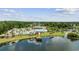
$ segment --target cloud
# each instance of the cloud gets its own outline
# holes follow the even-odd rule
[[[56,11],[63,11],[63,8],[57,8]]]
[[[77,14],[75,13],[79,12],[79,8],[60,8],[55,10],[58,12],[60,12],[64,14]]]
[[[13,12],[11,13],[17,12],[15,10],[11,9],[0,9],[4,12]]]
[[[3,14],[3,16],[11,16],[11,14],[10,13],[7,13]]]

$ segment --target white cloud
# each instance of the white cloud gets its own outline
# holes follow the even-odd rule
[[[78,12],[79,12],[79,8],[60,8],[58,9],[55,10],[59,12],[61,11],[63,14],[74,14]]]
[[[11,13],[17,12],[15,10],[11,9],[2,9],[2,11],[7,12],[13,12]]]
[[[11,14],[10,13],[7,13],[3,14],[3,16],[11,16]]]
[[[63,11],[63,8],[57,8],[56,11]]]
[[[73,8],[65,8],[64,11],[69,13],[70,14],[74,14],[79,11],[79,9],[75,8],[77,9]]]

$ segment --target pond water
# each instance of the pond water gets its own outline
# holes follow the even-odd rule
[[[78,51],[79,49],[79,40],[77,41],[73,41],[73,42],[66,38],[62,37],[56,37],[52,38],[47,37],[43,38],[42,37],[42,42],[37,42],[34,40],[28,40],[30,39],[26,40],[23,40],[13,44],[7,44],[1,47],[0,46],[0,51]]]

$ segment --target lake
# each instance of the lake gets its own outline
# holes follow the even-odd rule
[[[0,47],[0,51],[78,51],[79,49],[79,40],[75,41],[69,41],[71,40],[63,37],[55,37],[53,38],[47,37],[43,38],[42,37],[42,42],[37,42],[34,40],[28,40],[30,39],[26,40],[23,40],[16,43],[11,44],[7,44],[3,46]]]

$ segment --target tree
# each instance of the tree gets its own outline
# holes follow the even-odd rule
[[[67,38],[71,40],[72,41],[78,40],[78,35],[75,33],[68,33]]]

